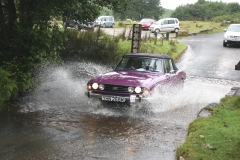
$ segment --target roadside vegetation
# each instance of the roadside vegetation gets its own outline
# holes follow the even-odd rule
[[[240,119],[239,115],[240,115],[240,96],[228,96],[223,98],[217,107],[213,108],[208,105],[205,109],[209,110],[212,114],[211,116],[197,119],[189,125],[188,134],[185,143],[178,148],[176,156],[178,159],[191,160],[209,160],[213,159],[222,160],[235,160],[240,159],[240,127],[239,123]]]
[[[65,61],[78,61],[84,59],[89,61],[93,61],[98,63],[109,64],[116,64],[122,55],[126,54],[131,52],[131,45],[132,41],[125,35],[126,29],[120,35],[116,36],[106,34],[100,29],[94,32],[89,31],[87,32],[83,32],[71,29],[67,31],[67,35],[68,39],[64,44],[64,49],[60,51],[60,57]],[[186,48],[186,44],[180,43],[174,39],[166,40],[162,40],[151,37],[146,36],[141,40],[141,45],[140,52],[146,53],[167,54],[173,57],[176,62]]]

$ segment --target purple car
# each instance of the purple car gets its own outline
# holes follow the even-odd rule
[[[167,87],[182,88],[186,79],[186,73],[176,67],[174,61],[170,56],[161,54],[134,53],[133,53],[131,53],[123,56],[115,68],[110,72],[104,73],[91,79],[87,84],[87,93],[86,93],[89,98],[95,97],[101,99],[102,101],[125,102],[129,102],[132,104],[137,102],[141,102],[146,99],[150,97],[156,92],[167,86]]]

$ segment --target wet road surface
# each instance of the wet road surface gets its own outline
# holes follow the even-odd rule
[[[33,93],[20,99],[16,104],[12,104],[8,106],[6,111],[0,113],[0,159],[18,160],[33,159],[81,159],[86,160],[90,159],[117,160],[144,160],[148,159],[155,160],[174,160],[175,156],[176,148],[184,142],[188,126],[197,116],[198,112],[205,106],[210,103],[216,103],[230,91],[231,87],[236,86],[240,86],[240,82],[239,72],[233,70],[235,65],[235,61],[240,60],[240,48],[236,47],[223,48],[221,41],[221,34],[216,34],[212,35],[200,35],[180,40],[189,44],[189,48],[176,66],[187,71],[188,76],[188,80],[183,91],[176,94],[157,95],[153,97],[150,105],[141,107],[129,107],[112,103],[105,104],[87,99],[84,93],[86,89],[86,83],[88,79],[95,75],[109,70],[109,66],[100,66],[96,64],[85,62],[81,62],[67,65],[63,67],[59,67],[45,68],[43,73],[39,76],[38,81],[40,84],[40,88]]]

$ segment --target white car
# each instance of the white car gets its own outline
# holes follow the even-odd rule
[[[180,29],[180,23],[178,19],[176,18],[165,18],[163,19],[158,20],[155,24],[154,24],[149,27],[149,29],[152,33],[157,32],[155,33],[164,32],[178,32]]]
[[[227,28],[229,29],[224,29],[225,35],[224,33],[223,42],[223,46],[226,47],[227,47],[228,44],[240,44],[240,24],[232,24]]]

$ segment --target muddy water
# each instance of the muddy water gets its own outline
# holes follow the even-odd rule
[[[210,103],[216,103],[229,92],[232,86],[239,85],[239,82],[229,81],[221,81],[197,77],[190,77],[186,83],[183,91],[174,94],[158,95],[152,98],[152,102],[146,106],[138,107],[130,107],[119,104],[111,103],[105,104],[87,98],[84,94],[87,80],[97,74],[108,71],[110,67],[97,65],[92,63],[84,62],[70,64],[60,67],[44,68],[37,79],[40,87],[33,93],[20,99],[18,103],[10,105],[0,116],[0,159],[83,159],[88,159],[141,160],[151,159],[152,160],[171,160],[175,159],[176,148],[183,143],[186,135],[188,125],[196,118],[198,112],[206,105]]]

